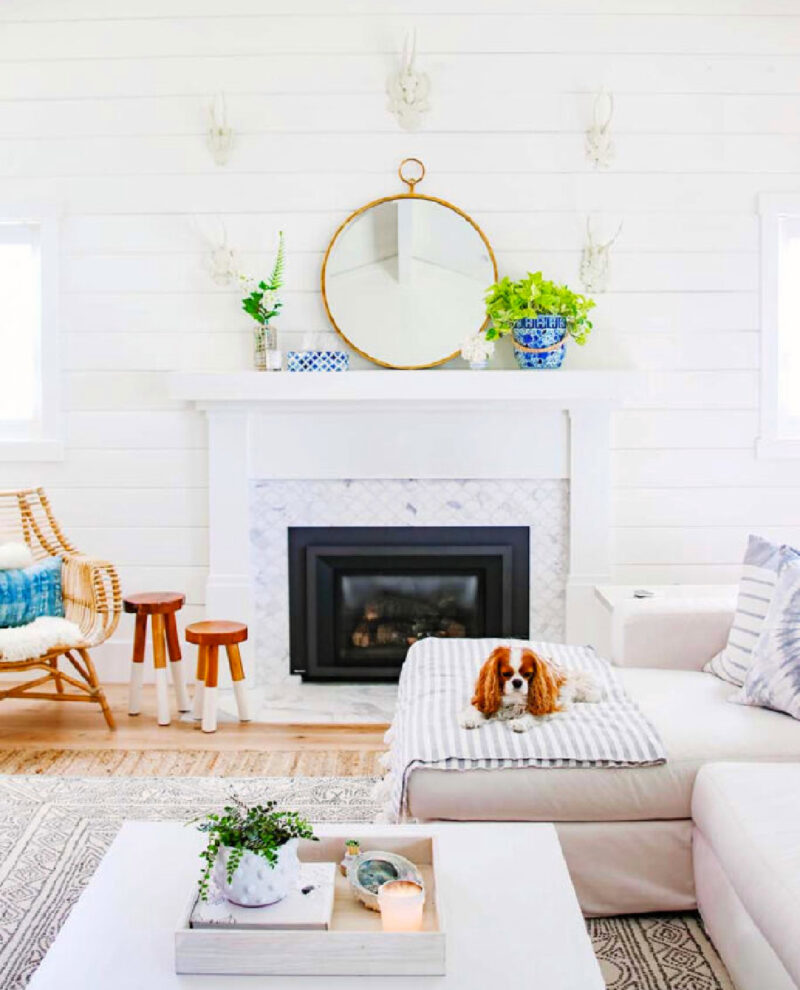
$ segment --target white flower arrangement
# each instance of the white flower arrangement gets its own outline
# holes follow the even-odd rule
[[[461,351],[461,355],[463,359],[471,363],[481,363],[486,361],[493,355],[495,348],[494,341],[487,341],[485,335],[481,332],[479,332],[467,338],[462,345]]]
[[[240,280],[248,293],[242,301],[242,308],[262,326],[266,326],[272,318],[277,316],[282,306],[278,293],[283,285],[283,279],[285,259],[284,236],[282,230],[279,234],[279,243],[275,262],[269,279],[256,282],[248,276],[243,274],[239,276]]]

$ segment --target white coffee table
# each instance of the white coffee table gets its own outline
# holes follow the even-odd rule
[[[604,983],[552,825],[528,823],[437,824],[421,826],[352,825],[318,826],[317,833],[363,839],[401,829],[439,837],[440,868],[437,877],[447,928],[447,975],[443,977],[179,976],[174,973],[174,932],[187,900],[187,892],[198,876],[202,836],[181,824],[130,822],[123,826],[29,985],[31,990],[166,990],[171,987],[204,990],[246,990],[252,988],[291,990],[418,990],[425,987],[465,990],[532,990],[602,990]]]

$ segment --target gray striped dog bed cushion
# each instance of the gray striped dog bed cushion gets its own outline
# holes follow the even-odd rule
[[[737,686],[742,686],[746,675],[752,663],[752,652],[763,628],[773,595],[779,569],[785,560],[799,557],[798,552],[787,546],[774,544],[760,536],[750,535],[740,581],[736,610],[726,647],[705,666],[704,670]]]
[[[612,666],[589,647],[576,647],[533,641],[526,645],[568,670],[582,668],[595,676],[602,688],[603,700],[596,704],[578,704],[552,718],[539,721],[531,731],[516,734],[505,721],[491,720],[474,731],[460,728],[457,716],[470,703],[479,669],[494,647],[512,642],[507,639],[426,639],[412,646],[402,668],[395,719],[386,737],[391,746],[386,761],[389,770],[383,785],[386,817],[396,822],[406,815],[406,783],[415,766],[457,771],[514,767],[637,767],[664,763],[667,757],[659,735],[624,690]]]

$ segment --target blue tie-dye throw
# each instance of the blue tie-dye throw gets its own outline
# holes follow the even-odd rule
[[[26,625],[41,616],[64,616],[61,579],[62,561],[60,557],[48,557],[26,568],[0,571],[0,628]]]

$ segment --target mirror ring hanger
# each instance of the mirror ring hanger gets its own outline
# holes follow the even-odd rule
[[[398,174],[402,182],[408,186],[408,195],[415,195],[415,186],[424,179],[426,171],[423,162],[419,159],[414,157],[410,157],[402,160],[398,169]],[[407,175],[408,169],[404,174],[404,167],[411,163],[413,163],[419,166],[419,173],[415,178],[411,175]]]

